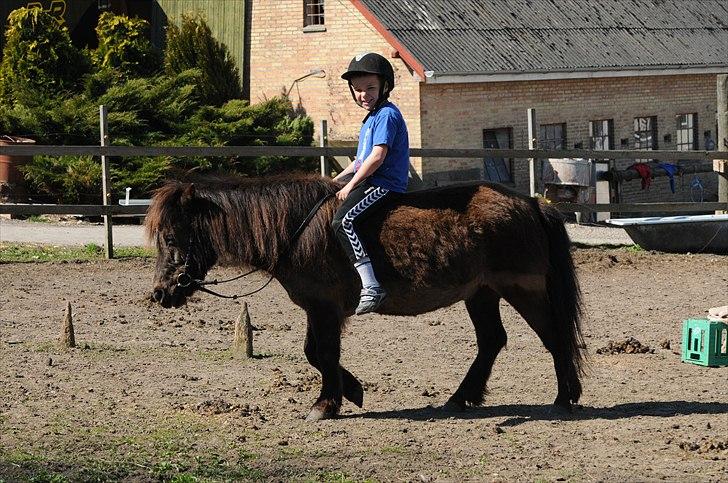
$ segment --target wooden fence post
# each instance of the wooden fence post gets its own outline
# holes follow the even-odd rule
[[[723,152],[728,152],[728,74],[719,74],[717,77],[717,122],[718,126],[717,139],[717,150]],[[725,159],[712,161],[714,169],[718,174],[718,202],[728,202],[728,155]],[[716,214],[727,213],[727,211],[717,211]]]
[[[101,155],[102,171],[102,203],[104,207],[110,205],[111,197],[110,170],[108,156]],[[108,212],[103,215],[104,219],[105,237],[105,255],[108,260],[114,258],[113,247],[112,227],[113,223],[111,213]],[[108,146],[108,122],[106,105],[99,106],[100,118],[100,146]]]
[[[243,302],[243,306],[234,326],[234,336],[233,349],[236,353],[240,353],[244,352],[247,358],[253,358],[253,334],[251,321],[247,302]]]
[[[527,110],[528,124],[528,146],[529,150],[537,149],[537,126],[535,109],[531,108]],[[530,196],[535,196],[536,192],[536,158],[529,158],[529,186]]]
[[[72,309],[70,301],[67,304],[66,310],[63,322],[60,333],[60,341],[61,347],[66,348],[73,348],[76,346],[75,339],[72,314]]]
[[[328,144],[327,121],[328,120],[322,119],[320,123],[320,147],[326,147]],[[330,176],[330,169],[327,157],[323,154],[320,158],[320,164],[321,176],[327,177]]]

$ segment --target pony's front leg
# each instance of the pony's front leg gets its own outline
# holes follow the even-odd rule
[[[308,321],[307,339],[305,351],[309,361],[320,371],[322,378],[322,385],[320,395],[312,407],[306,419],[308,421],[316,421],[335,417],[338,413],[342,403],[343,388],[342,369],[339,364],[340,358],[340,343],[342,319],[338,317],[335,310],[315,310],[307,309]]]

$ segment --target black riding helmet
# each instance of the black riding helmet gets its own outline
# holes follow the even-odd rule
[[[341,78],[347,80],[352,96],[356,103],[356,98],[353,91],[351,80],[355,76],[363,74],[375,74],[380,77],[381,83],[378,101],[376,107],[386,101],[395,85],[394,73],[393,68],[389,61],[381,55],[376,53],[369,52],[356,55],[350,62],[347,71],[341,75]]]

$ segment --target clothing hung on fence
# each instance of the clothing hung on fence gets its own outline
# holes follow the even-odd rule
[[[672,193],[675,193],[675,184],[674,175],[679,172],[679,166],[669,163],[658,163],[657,166],[664,169],[669,179],[670,188]]]
[[[641,181],[641,187],[643,190],[649,188],[651,183],[651,179],[652,175],[650,166],[645,163],[636,163],[626,168],[635,170],[640,175]]]

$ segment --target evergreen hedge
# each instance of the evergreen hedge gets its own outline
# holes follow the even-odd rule
[[[72,45],[67,28],[60,26],[54,17],[38,8],[20,8],[12,12],[8,17],[2,63],[0,65],[0,102],[7,104],[18,102],[31,106],[39,96],[58,95],[76,90],[83,75],[89,71],[89,58]]]
[[[96,66],[101,69],[114,69],[124,78],[145,77],[155,74],[160,70],[161,56],[154,48],[148,38],[147,33],[149,29],[148,23],[142,19],[132,18],[122,15],[116,15],[110,12],[103,12],[100,17],[95,31],[98,39],[98,47],[93,53],[92,57]]]
[[[297,115],[287,97],[276,97],[254,106],[240,98],[239,74],[224,45],[213,40],[206,24],[199,18],[188,18],[167,43],[176,52],[165,56],[166,71],[153,73],[153,51],[147,41],[136,35],[131,43],[124,36],[129,32],[143,32],[146,27],[143,22],[109,14],[102,15],[99,26],[99,49],[89,53],[91,59],[71,44],[66,31],[58,27],[54,18],[38,9],[22,9],[11,14],[13,20],[7,32],[0,83],[8,94],[0,97],[0,132],[31,137],[39,144],[99,144],[98,105],[107,105],[111,143],[115,145],[183,145],[206,146],[247,145],[312,145],[314,125],[309,117]],[[314,171],[318,163],[315,159],[273,157],[251,158],[198,158],[141,157],[137,158],[113,158],[111,164],[112,190],[120,195],[130,186],[136,196],[145,196],[174,170],[212,171],[230,171],[250,175],[263,175],[296,169]],[[100,163],[91,157],[37,156],[25,169],[30,191],[39,194],[44,201],[99,203],[101,190]],[[55,38],[58,52],[45,49],[42,54],[29,47],[35,37],[40,39]],[[70,79],[68,64],[62,69],[45,57],[60,58],[61,53],[64,59],[77,59],[76,78]],[[34,52],[43,59],[36,66],[18,61],[18,54],[25,51]],[[184,45],[205,46],[191,60],[179,61]],[[49,89],[39,78],[52,79],[57,89]]]
[[[167,30],[167,39],[164,62],[166,70],[170,75],[178,74],[189,69],[198,69],[201,73],[202,77],[200,97],[203,103],[218,106],[232,99],[238,99],[242,97],[242,89],[239,70],[225,45],[213,38],[210,28],[201,16],[197,15],[183,14],[181,18],[181,26],[170,24]]]

